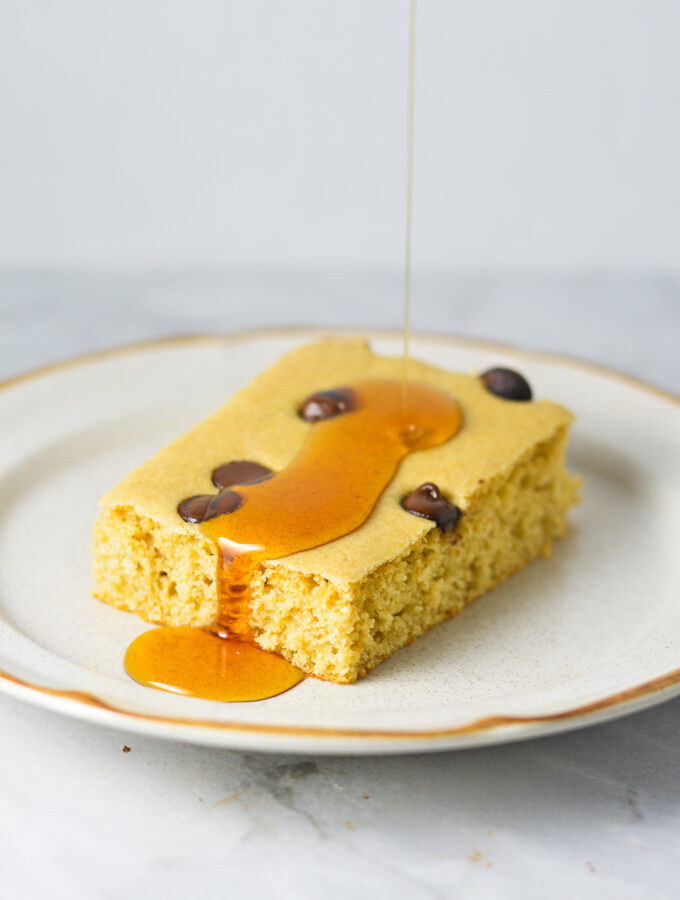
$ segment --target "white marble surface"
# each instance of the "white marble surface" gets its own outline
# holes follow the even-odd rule
[[[236,753],[148,739],[72,721],[0,696],[0,867],[3,896],[14,898],[184,898],[195,894],[242,897],[503,898],[551,897],[676,898],[680,881],[680,700],[598,727],[531,742],[463,752],[396,758],[300,758]],[[266,273],[155,275],[40,275],[16,272],[0,275],[0,375],[6,376],[76,353],[160,335],[304,322],[360,326],[397,326],[400,320],[399,279],[376,274]],[[429,277],[416,282],[414,327],[476,335],[534,348],[566,352],[622,369],[680,393],[680,283],[654,277]]]

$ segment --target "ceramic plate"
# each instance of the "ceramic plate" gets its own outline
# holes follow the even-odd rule
[[[136,346],[52,367],[6,383],[0,394],[2,441],[0,452],[0,687],[8,693],[82,719],[152,735],[234,748],[315,753],[394,753],[464,747],[508,741],[580,727],[649,706],[680,693],[680,401],[620,375],[570,361],[455,339],[414,336],[411,353],[436,365],[462,371],[504,364],[522,369],[538,394],[565,404],[577,413],[569,465],[584,478],[584,503],[572,513],[572,531],[555,548],[551,559],[538,561],[379,666],[368,678],[348,687],[310,679],[278,698],[251,704],[222,704],[177,696],[141,687],[126,676],[121,663],[128,643],[147,626],[137,618],[96,602],[90,595],[89,538],[99,496],[137,464],[223,403],[228,396],[290,349],[318,335],[297,330],[219,338],[194,338]],[[377,352],[399,355],[399,335],[378,334],[370,337]]]

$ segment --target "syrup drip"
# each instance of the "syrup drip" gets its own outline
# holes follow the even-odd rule
[[[216,624],[210,629],[163,627],[145,632],[130,645],[124,661],[128,673],[140,683],[181,694],[223,701],[255,700],[274,696],[297,684],[305,675],[286,661],[255,646],[249,620],[251,575],[261,562],[317,547],[350,533],[364,523],[406,454],[440,445],[452,438],[461,427],[461,408],[449,397],[424,385],[410,384],[405,405],[401,381],[373,380],[352,386],[356,401],[354,410],[312,425],[298,455],[288,467],[267,480],[233,488],[243,500],[234,512],[207,520],[199,526],[219,547],[217,576],[218,608]]]
[[[412,282],[411,265],[413,186],[414,83],[415,71],[415,0],[410,0],[409,7],[408,96],[407,129],[407,168],[406,191],[405,252],[404,281],[404,318],[402,368],[403,401],[405,409],[408,386],[408,376],[410,329],[411,283]]]

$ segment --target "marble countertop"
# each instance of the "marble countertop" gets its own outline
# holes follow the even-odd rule
[[[246,754],[151,739],[70,720],[0,695],[0,864],[4,896],[14,898],[184,898],[191,895],[248,897],[495,898],[676,898],[680,873],[680,699],[610,723],[559,736],[491,748],[396,758],[308,757]],[[400,278],[378,273],[240,272],[227,273],[125,274],[0,272],[0,378],[79,353],[152,337],[300,323],[383,328],[401,325]],[[414,286],[413,328],[483,337],[526,347],[566,353],[620,369],[680,394],[680,282],[665,277],[448,276],[419,277]]]

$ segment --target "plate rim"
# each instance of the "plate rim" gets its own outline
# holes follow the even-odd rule
[[[353,751],[376,752],[376,744],[386,744],[379,749],[406,752],[429,747],[413,747],[419,741],[432,742],[431,750],[452,749],[533,738],[594,724],[658,704],[680,693],[680,667],[604,697],[560,711],[528,716],[497,714],[481,717],[449,728],[400,730],[363,728],[340,728],[192,718],[145,713],[117,706],[88,691],[50,687],[22,679],[0,668],[0,688],[8,694],[55,711],[121,728],[130,727],[168,737],[198,738],[216,734],[281,738],[284,743],[292,739],[351,742]],[[130,342],[56,361],[7,378],[0,382],[0,392],[74,368],[149,351],[205,344],[228,344],[283,337],[309,339],[356,337],[393,339],[402,335],[401,329],[349,328],[310,325],[244,329],[225,333],[180,335]],[[412,330],[410,339],[504,354],[531,361],[568,366],[622,383],[679,407],[680,396],[622,371],[566,354],[532,350],[501,342],[446,333]],[[181,735],[163,734],[162,727],[174,727]]]

